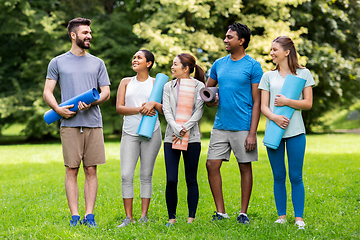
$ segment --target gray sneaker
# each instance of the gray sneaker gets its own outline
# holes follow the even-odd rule
[[[121,224],[116,227],[125,227],[129,225],[130,223],[134,223],[134,221],[130,221],[132,220],[128,217],[126,217]]]
[[[140,218],[138,222],[141,223],[147,223],[148,221],[148,219],[146,215],[144,217]]]

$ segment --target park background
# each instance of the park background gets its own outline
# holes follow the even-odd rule
[[[123,236],[127,238],[229,238],[244,237],[256,239],[279,238],[302,238],[359,239],[359,209],[360,137],[356,134],[341,134],[337,132],[358,132],[360,103],[360,2],[355,0],[222,0],[128,0],[124,1],[104,0],[0,0],[0,164],[3,170],[1,176],[0,227],[1,237],[21,239],[36,238],[119,238]],[[308,134],[308,144],[304,170],[307,198],[305,218],[308,225],[307,233],[298,233],[292,225],[281,228],[272,226],[276,213],[272,192],[272,175],[262,142],[265,120],[262,116],[258,130],[259,162],[253,165],[255,180],[249,215],[253,222],[250,228],[237,227],[234,220],[231,224],[208,224],[214,207],[207,182],[205,165],[208,140],[216,108],[206,108],[201,123],[203,137],[199,173],[199,186],[202,194],[198,212],[201,217],[192,229],[180,224],[177,229],[170,230],[162,228],[167,219],[164,198],[165,178],[162,148],[156,163],[154,181],[154,195],[150,211],[153,225],[137,226],[129,230],[117,230],[116,226],[123,217],[120,188],[119,149],[122,119],[115,110],[117,88],[122,78],[135,75],[130,64],[133,54],[143,47],[154,53],[156,63],[150,73],[153,77],[160,72],[171,76],[170,68],[174,57],[179,53],[186,52],[193,54],[207,73],[215,60],[226,55],[223,39],[229,25],[236,21],[247,24],[253,32],[247,53],[261,63],[265,72],[274,67],[269,54],[272,40],[279,35],[289,35],[296,44],[301,64],[309,68],[315,80],[313,109],[302,112]],[[68,21],[76,17],[84,17],[92,19],[93,36],[90,53],[104,60],[111,80],[111,99],[101,106],[104,124],[108,164],[99,169],[99,192],[96,215],[100,228],[95,231],[79,229],[72,231],[67,228],[69,216],[63,184],[64,172],[62,166],[61,146],[59,142],[59,123],[48,125],[43,120],[43,114],[49,109],[42,97],[48,63],[52,58],[69,50],[71,45],[66,28]],[[221,170],[230,179],[224,183],[229,189],[228,211],[236,217],[239,194],[229,197],[239,180],[236,164],[232,161]],[[180,179],[180,193],[185,201],[184,179]],[[181,203],[179,213],[186,216],[186,203]],[[291,199],[289,191],[289,216],[292,216]],[[56,97],[60,102],[60,92],[57,88]],[[165,131],[165,121],[162,117],[162,130]]]

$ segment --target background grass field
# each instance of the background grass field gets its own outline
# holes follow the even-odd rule
[[[258,135],[259,149],[259,161],[253,164],[254,182],[252,195],[248,212],[251,222],[250,226],[243,226],[236,223],[240,200],[240,180],[238,167],[232,155],[230,163],[224,163],[222,168],[223,184],[226,208],[231,219],[220,222],[209,222],[215,209],[208,183],[205,165],[208,145],[208,139],[203,139],[201,156],[198,175],[200,198],[195,222],[191,225],[186,224],[187,216],[186,191],[183,164],[180,165],[179,194],[179,201],[177,213],[177,222],[174,227],[166,228],[167,216],[165,200],[165,172],[163,150],[160,150],[155,167],[153,181],[153,195],[148,216],[151,222],[145,224],[134,224],[126,228],[120,229],[116,227],[125,216],[122,204],[119,151],[119,142],[106,142],[107,164],[98,167],[99,190],[95,210],[96,220],[99,228],[93,230],[83,226],[69,228],[70,215],[67,203],[64,186],[64,170],[60,143],[48,144],[0,145],[0,238],[7,239],[181,239],[339,239],[360,239],[360,136],[352,134],[330,134],[328,135],[307,135],[307,147],[304,168],[304,181],[306,189],[305,217],[306,231],[299,231],[294,225],[294,215],[291,200],[291,192],[288,191],[288,223],[284,225],[273,225],[277,217],[272,188],[272,174],[265,150],[261,142],[263,135]],[[135,177],[134,217],[137,221],[140,217],[140,199],[138,170]],[[81,170],[78,180],[81,194],[83,191],[84,175]],[[84,214],[84,198],[80,194],[80,213]],[[290,185],[287,179],[288,189]]]

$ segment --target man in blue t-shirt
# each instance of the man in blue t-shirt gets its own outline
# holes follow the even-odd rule
[[[49,63],[43,95],[46,102],[55,112],[62,116],[60,133],[63,152],[64,164],[66,168],[65,187],[68,202],[72,217],[69,225],[74,227],[81,223],[80,216],[78,210],[78,200],[79,194],[77,180],[78,172],[82,161],[85,175],[85,185],[84,189],[85,201],[85,212],[83,224],[92,227],[96,227],[93,211],[97,194],[98,181],[97,180],[97,165],[105,163],[105,153],[102,126],[102,119],[99,105],[109,99],[110,95],[110,82],[104,62],[100,59],[86,52],[90,47],[90,42],[92,38],[90,28],[91,20],[82,18],[77,18],[70,21],[68,25],[68,33],[72,43],[71,50],[52,59]],[[59,82],[61,93],[62,102],[70,99],[92,88],[100,89],[100,99],[88,105],[81,101],[77,103],[79,111],[75,112],[70,110],[74,105],[64,106],[60,107],[55,98],[53,92],[58,81]]]
[[[223,161],[229,161],[231,150],[232,150],[237,160],[241,176],[241,209],[237,221],[243,224],[248,224],[247,210],[250,198],[252,187],[252,174],[251,161],[257,161],[257,138],[256,134],[258,123],[260,116],[260,93],[258,86],[263,73],[260,63],[255,60],[244,52],[250,42],[251,31],[245,24],[235,23],[229,26],[224,41],[227,51],[231,54],[216,60],[211,69],[211,72],[207,82],[207,87],[215,87],[217,84],[220,90],[214,103],[207,103],[208,106],[217,106],[217,111],[211,135],[206,166],[208,173],[208,179],[217,210],[213,216],[213,220],[221,220],[229,217],[225,211],[220,170]]]

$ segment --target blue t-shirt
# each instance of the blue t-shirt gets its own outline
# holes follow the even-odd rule
[[[69,51],[52,59],[49,64],[46,78],[52,79],[58,81],[61,89],[61,102],[66,101],[76,96],[93,88],[97,89],[100,87],[110,85],[110,82],[104,62],[100,59],[88,53],[83,56],[76,56]],[[99,106],[98,105],[94,105],[85,111],[77,111],[76,115],[68,119],[61,119],[61,127],[89,127],[93,128],[98,127],[102,127],[102,118]]]
[[[219,92],[219,103],[214,123],[214,129],[234,131],[250,131],[253,104],[252,91],[252,84],[258,84],[262,76],[263,72],[261,64],[248,55],[246,55],[241,59],[237,61],[233,61],[229,55],[226,56],[217,60],[216,60],[211,69],[210,77],[218,82]]]

